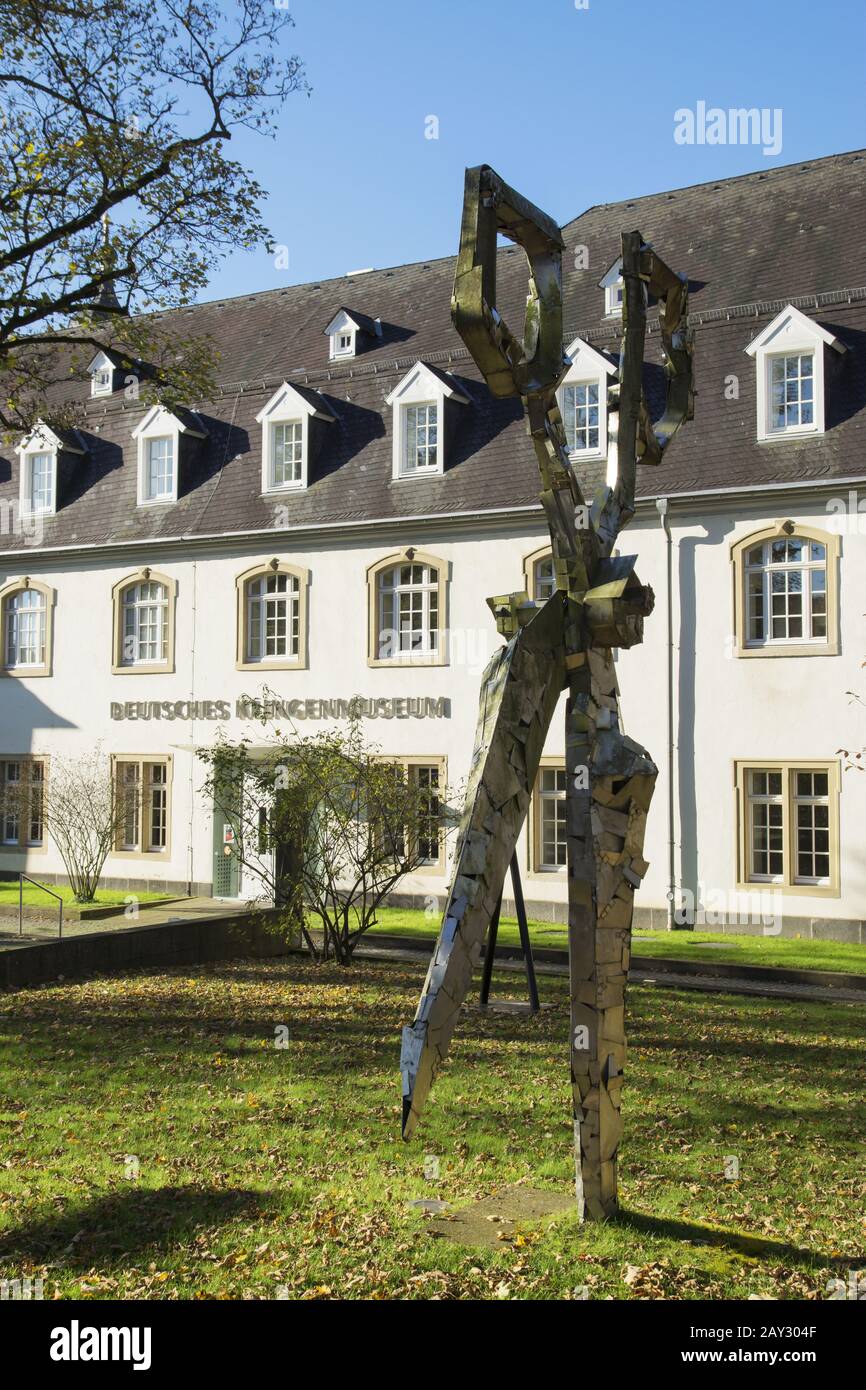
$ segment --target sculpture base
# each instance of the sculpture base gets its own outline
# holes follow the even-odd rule
[[[521,1233],[547,1226],[564,1213],[577,1211],[574,1193],[545,1190],[536,1190],[520,1186],[513,1186],[505,1189],[495,1197],[485,1198],[428,1223],[426,1231],[429,1235],[463,1245],[502,1249]]]

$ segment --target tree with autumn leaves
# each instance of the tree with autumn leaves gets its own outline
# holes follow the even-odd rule
[[[228,152],[233,133],[243,129],[274,136],[279,111],[289,94],[307,89],[301,60],[286,49],[286,32],[293,22],[285,6],[271,0],[118,0],[0,0],[0,375],[0,428],[16,433],[29,429],[50,403],[53,424],[73,423],[77,408],[63,392],[99,350],[109,348],[139,386],[142,399],[182,403],[207,396],[215,366],[215,344],[182,333],[159,314],[188,304],[205,285],[218,260],[233,251],[271,243],[261,212],[264,190]]]

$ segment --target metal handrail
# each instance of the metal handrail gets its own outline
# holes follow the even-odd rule
[[[63,913],[63,901],[62,896],[46,886],[24,874],[19,872],[19,936],[23,935],[23,884],[25,880],[58,900],[59,906],[59,939],[62,939]]]

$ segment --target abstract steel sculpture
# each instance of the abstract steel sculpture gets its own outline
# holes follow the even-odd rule
[[[609,391],[609,433],[617,480],[587,506],[573,470],[555,393],[569,364],[563,354],[560,228],[507,185],[486,165],[467,171],[462,229],[452,302],[452,320],[495,397],[521,396],[541,476],[541,499],[551,537],[557,591],[545,602],[534,602],[524,591],[487,600],[506,640],[484,672],[476,739],[443,923],[413,1024],[402,1031],[403,1137],[410,1138],[449,1045],[529,804],[548,728],[561,692],[566,689],[566,815],[571,1011],[571,1052],[577,1201],[581,1218],[601,1219],[616,1210],[616,1170],[625,1048],[624,1007],[634,893],[648,867],[642,855],[646,818],[658,769],[640,746],[622,733],[612,649],[639,644],[654,595],[636,579],[633,557],[610,557],[618,534],[634,514],[636,463],[657,463],[677,430],[693,413],[691,340],[686,326],[688,283],[669,269],[637,231],[622,234],[623,330],[618,378]],[[529,264],[529,291],[523,341],[512,336],[496,307],[497,233],[522,246]],[[649,296],[657,300],[668,388],[664,417],[653,425],[641,384]]]

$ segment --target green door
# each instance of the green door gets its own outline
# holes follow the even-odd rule
[[[213,897],[237,898],[239,891],[239,866],[236,853],[231,840],[231,828],[225,820],[225,810],[215,803],[213,811]]]

